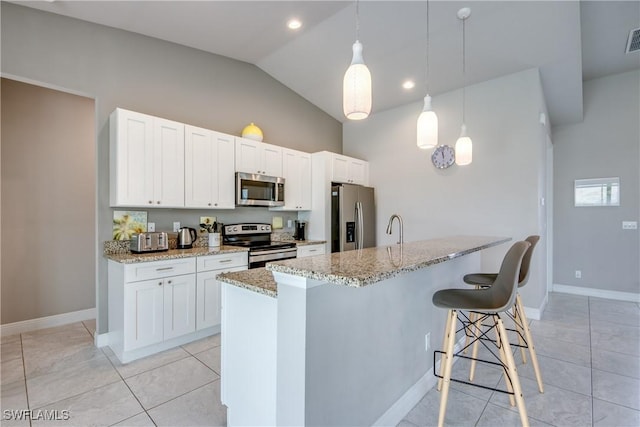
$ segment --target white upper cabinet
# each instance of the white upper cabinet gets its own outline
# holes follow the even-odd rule
[[[283,177],[283,168],[282,147],[277,146],[244,138],[235,137],[235,148],[236,152],[235,161],[235,166],[236,172],[242,172],[279,177]]]
[[[347,183],[363,185],[368,185],[369,175],[369,164],[365,161],[333,153],[331,155],[331,181],[334,182]]]
[[[187,125],[185,129],[185,207],[202,208],[235,209],[234,195],[234,155],[235,137],[233,136],[205,129]]]
[[[311,182],[312,178],[311,171],[311,154],[285,148],[283,148],[283,176],[285,179],[285,204],[283,207],[271,208],[271,210],[281,210],[290,211],[311,210]]]
[[[117,109],[110,115],[110,206],[179,207],[184,207],[184,124],[122,109]]]

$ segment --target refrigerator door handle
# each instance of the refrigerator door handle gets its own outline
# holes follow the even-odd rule
[[[355,204],[355,250],[360,249],[359,245],[360,243],[360,223],[359,219],[360,215],[359,208],[359,204],[357,201]]]
[[[358,221],[357,236],[356,235],[358,242],[357,249],[363,249],[364,239],[363,233],[364,234],[363,210],[361,201],[356,203],[357,221]]]

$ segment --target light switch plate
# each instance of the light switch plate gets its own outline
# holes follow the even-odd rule
[[[173,222],[173,230],[174,232],[178,232],[180,228],[180,223],[179,221],[177,222]]]
[[[155,223],[153,222],[149,222],[147,225],[147,231],[150,232],[155,232]]]
[[[638,225],[637,226],[637,221],[622,221],[622,229],[627,230],[633,230],[637,229]]]

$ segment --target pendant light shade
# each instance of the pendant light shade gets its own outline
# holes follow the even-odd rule
[[[472,163],[472,142],[471,138],[467,136],[466,131],[466,125],[463,124],[461,128],[461,132],[460,136],[455,144],[455,163],[460,166],[467,165]]]
[[[427,0],[426,5],[426,68],[425,66],[426,76],[425,80],[427,88],[427,94],[424,99],[424,106],[422,111],[417,120],[417,146],[422,149],[428,149],[436,147],[438,144],[438,119],[436,113],[432,110],[431,101],[431,96],[428,94],[429,82],[429,1]]]
[[[371,111],[372,101],[371,78],[371,73],[364,63],[363,56],[363,46],[357,39],[353,46],[353,56],[351,64],[345,74],[343,82],[343,110],[346,117],[351,120],[361,120],[367,118]]]
[[[417,146],[422,149],[427,149],[434,148],[438,143],[438,118],[431,106],[431,98],[428,94],[424,99],[424,106],[422,111],[418,118],[417,125]]]

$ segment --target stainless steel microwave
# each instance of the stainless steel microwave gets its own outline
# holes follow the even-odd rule
[[[275,177],[257,174],[236,172],[236,206],[266,206],[271,207],[280,206],[284,206],[284,201],[285,193],[284,189],[285,179],[280,177]]]

